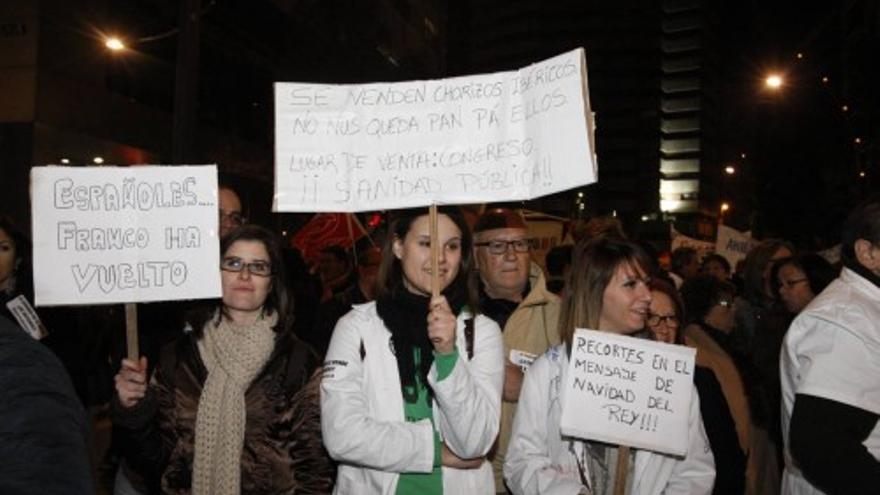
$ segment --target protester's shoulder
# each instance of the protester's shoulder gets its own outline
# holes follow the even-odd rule
[[[63,380],[67,379],[66,373],[60,361],[49,349],[26,333],[19,327],[7,319],[0,317],[0,370],[0,374],[4,379],[8,379],[10,384],[14,385],[22,379],[26,379],[30,381],[53,381],[57,379]]]
[[[791,326],[792,338],[803,333],[817,333],[842,330],[855,335],[867,336],[865,330],[880,318],[880,309],[875,300],[870,299],[858,286],[848,281],[843,276],[834,281],[821,293],[796,317]],[[872,340],[876,340],[880,345],[880,335],[875,335]]]

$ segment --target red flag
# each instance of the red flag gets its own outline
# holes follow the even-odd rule
[[[318,213],[292,237],[291,244],[300,250],[304,259],[308,262],[315,260],[323,248],[334,245],[350,248],[357,240],[366,235],[366,232],[357,219],[351,213]]]

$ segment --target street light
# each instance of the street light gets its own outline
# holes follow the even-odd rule
[[[724,170],[726,174],[731,175],[733,175],[735,172],[736,171],[734,166],[730,165],[727,165]]]
[[[769,88],[773,90],[778,90],[783,84],[783,80],[781,76],[777,74],[769,74],[765,80],[765,85]]]
[[[105,47],[114,52],[118,52],[124,50],[126,47],[124,43],[120,38],[111,36],[105,39],[105,44],[104,42]]]
[[[727,202],[722,202],[720,206],[720,210],[722,213],[727,212],[730,208],[730,204]]]

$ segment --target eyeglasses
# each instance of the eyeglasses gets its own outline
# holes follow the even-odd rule
[[[263,261],[256,261],[248,263],[237,257],[226,257],[221,260],[220,268],[224,271],[233,272],[240,272],[246,269],[251,275],[263,277],[267,277],[273,274],[270,263]]]
[[[509,247],[513,247],[513,250],[518,253],[524,253],[529,252],[534,245],[534,239],[526,238],[507,241],[503,240],[492,240],[484,242],[480,242],[473,244],[477,247],[487,247],[490,254],[498,255],[507,253]]]
[[[807,278],[801,278],[799,279],[783,281],[780,282],[780,288],[783,287],[790,289],[794,287],[796,285],[803,282],[807,281]]]
[[[677,316],[673,314],[667,315],[661,315],[652,313],[648,313],[646,321],[648,325],[652,326],[656,326],[663,322],[668,326],[677,326],[679,323]]]

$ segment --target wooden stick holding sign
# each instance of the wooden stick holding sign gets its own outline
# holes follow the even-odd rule
[[[439,271],[439,254],[440,248],[437,221],[438,223],[438,214],[436,204],[431,204],[429,208],[430,239],[431,257],[431,269],[432,273],[431,282],[431,294],[433,299],[440,295],[440,280],[438,275]]]
[[[135,303],[125,303],[126,329],[127,357],[134,362],[138,362],[139,356],[138,331],[137,314],[137,307]]]
[[[615,482],[613,492],[614,495],[626,495],[627,480],[629,467],[630,446],[620,445],[618,447],[618,456],[615,475]]]

